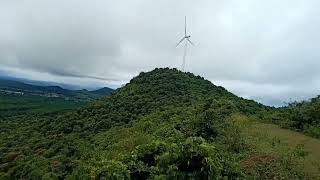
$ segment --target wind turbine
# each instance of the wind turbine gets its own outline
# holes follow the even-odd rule
[[[182,67],[182,71],[184,71],[185,63],[186,56],[187,52],[187,48],[188,44],[190,44],[194,46],[194,44],[190,39],[191,35],[187,35],[187,19],[185,15],[185,26],[184,37],[177,43],[176,47],[177,47],[183,42],[185,42],[184,51],[183,60]]]

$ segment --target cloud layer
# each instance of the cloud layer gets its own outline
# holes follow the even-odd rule
[[[184,0],[173,1],[169,0],[156,1],[142,0],[120,0],[116,1],[106,0],[95,0],[87,1],[71,0],[67,1],[61,0],[50,1],[36,0],[5,0],[0,2],[0,70],[13,74],[40,80],[54,80],[72,83],[88,83],[93,80],[97,85],[106,83],[116,86],[126,82],[141,71],[147,71],[157,67],[181,67],[183,51],[183,46],[175,49],[175,44],[181,39],[184,33],[184,15],[188,16],[188,29],[196,46],[189,48],[186,65],[186,70],[203,76],[216,84],[222,85],[236,94],[272,105],[279,105],[285,101],[307,98],[320,94],[320,62],[319,57],[320,37],[318,31],[320,27],[320,2],[313,0],[304,1],[292,0],[279,1],[275,0],[264,1],[248,0],[239,1],[235,0],[202,0],[198,1]]]

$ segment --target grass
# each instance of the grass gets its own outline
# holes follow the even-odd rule
[[[280,128],[276,125],[271,124],[255,123],[252,127],[252,135],[261,134],[265,134],[269,140],[274,140],[278,141],[278,147],[274,145],[270,147],[273,147],[274,152],[280,151],[286,148],[290,150],[293,150],[300,147],[307,153],[303,161],[301,161],[302,165],[307,172],[313,175],[318,175],[320,178],[320,140],[304,135],[300,133],[285,129]]]
[[[246,138],[246,141],[255,146],[254,148],[256,152],[262,153],[269,154],[282,157],[287,156],[291,153],[295,153],[300,157],[297,165],[306,173],[314,177],[320,177],[320,140],[287,129],[283,129],[278,126],[273,124],[269,124],[261,123],[254,119],[249,119],[248,117],[242,116],[237,115],[235,119],[236,123],[241,127],[242,131]]]

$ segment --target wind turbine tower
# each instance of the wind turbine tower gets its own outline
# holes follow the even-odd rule
[[[192,35],[188,35],[187,30],[187,19],[185,15],[185,21],[184,36],[177,44],[176,47],[177,47],[183,42],[185,43],[184,48],[183,60],[182,65],[182,71],[184,71],[186,58],[187,52],[188,44],[190,44],[194,46],[194,43],[190,40],[191,36]]]

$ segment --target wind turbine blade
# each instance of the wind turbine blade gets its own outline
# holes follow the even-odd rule
[[[187,28],[186,19],[186,15],[185,17],[185,38],[187,35]]]
[[[187,38],[187,41],[190,41],[188,42],[194,46],[194,43],[190,40]]]
[[[177,47],[182,43],[180,42],[184,42],[182,41],[186,38],[184,37],[177,43],[176,47]]]

